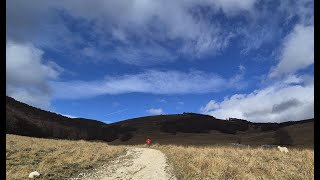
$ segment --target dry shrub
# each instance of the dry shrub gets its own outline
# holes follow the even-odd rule
[[[169,145],[157,146],[155,148],[160,150],[167,155],[169,162],[173,167],[176,175],[178,179],[185,180],[199,179],[203,180],[226,179],[230,180],[253,179],[304,179],[314,179],[314,151],[305,149],[289,149],[289,153],[285,154],[280,152],[276,149],[250,148],[242,148],[223,146],[201,147],[188,147]]]
[[[108,144],[101,142],[89,142],[81,140],[79,141],[59,140],[36,138],[27,137],[7,134],[6,139],[6,171],[7,179],[27,179],[29,173],[33,171],[37,171],[42,174],[41,179],[63,179],[75,176],[80,172],[84,172],[103,164],[125,152],[125,148],[122,146],[109,146]]]

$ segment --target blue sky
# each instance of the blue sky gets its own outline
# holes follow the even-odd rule
[[[314,117],[314,2],[309,0],[286,1],[234,0],[205,0],[197,1],[187,0],[169,1],[141,0],[105,1],[101,0],[85,1],[74,0],[66,1],[17,1],[7,1],[6,14],[6,73],[7,95],[25,103],[64,115],[94,119],[106,122],[112,122],[141,116],[190,112],[207,114],[224,119],[231,117],[241,118],[256,122],[281,122],[291,120],[299,120]]]

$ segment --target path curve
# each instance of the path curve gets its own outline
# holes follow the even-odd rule
[[[167,162],[166,157],[161,151],[153,149],[147,148],[137,148],[129,147],[126,154],[118,157],[117,159],[105,165],[100,168],[89,174],[82,174],[80,179],[89,180],[176,180],[176,178],[173,174]]]

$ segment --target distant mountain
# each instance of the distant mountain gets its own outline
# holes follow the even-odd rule
[[[148,138],[152,139],[154,143],[164,144],[197,145],[223,144],[234,143],[239,143],[249,145],[278,144],[286,145],[313,146],[314,142],[314,119],[310,119],[299,121],[293,121],[281,123],[253,123],[245,120],[237,119],[225,120],[217,119],[211,116],[207,115],[191,113],[185,113],[183,114],[165,115],[141,117],[113,123],[115,125],[120,125],[136,129],[132,135],[132,138],[125,143],[130,144],[136,144],[143,143],[147,137]],[[111,143],[114,144],[124,144],[120,140],[116,140]]]
[[[110,124],[106,124],[98,121],[80,118],[70,118],[54,113],[35,108],[15,100],[7,96],[6,109],[6,133],[29,136],[51,138],[74,139],[99,140],[108,142],[111,144],[142,144],[148,138],[152,139],[154,143],[165,144],[176,144],[201,145],[218,144],[237,143],[253,145],[272,144],[307,146],[313,146],[314,142],[314,119],[281,123],[254,123],[239,119],[222,120],[206,115],[190,113],[153,116],[149,116],[131,119]]]
[[[96,140],[111,141],[117,138],[122,131],[127,130],[116,126],[109,126],[105,123],[99,121],[82,118],[72,118],[66,117],[56,113],[50,112],[36,108],[20,102],[12,98],[7,96],[6,99],[6,133],[13,134],[36,137],[52,138],[65,139],[73,139]]]

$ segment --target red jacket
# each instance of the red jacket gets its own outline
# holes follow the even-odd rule
[[[149,139],[147,139],[146,142],[148,145],[151,144],[151,140]]]

